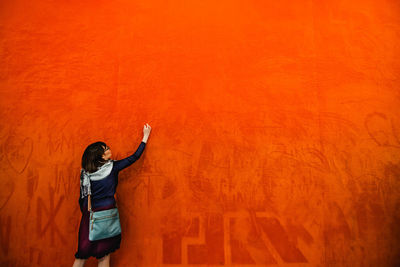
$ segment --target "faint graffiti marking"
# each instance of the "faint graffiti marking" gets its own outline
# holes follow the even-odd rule
[[[50,197],[49,202],[49,209],[47,208],[45,203],[41,197],[37,197],[37,233],[39,237],[45,236],[44,235],[50,228],[51,240],[51,244],[54,244],[54,238],[55,232],[58,236],[63,243],[66,241],[58,227],[55,221],[58,212],[64,199],[64,195],[60,197],[56,206],[54,206],[54,202],[55,202],[54,198],[55,192],[53,188],[49,186],[49,193]],[[48,216],[48,220],[45,226],[42,229],[42,222],[41,224],[42,216],[42,212],[43,208]]]
[[[61,137],[58,139],[54,140],[53,136],[49,136],[49,138],[48,147],[50,156],[58,152],[63,152],[65,148],[70,149],[73,147],[73,140],[75,140],[71,137],[67,138],[64,133],[63,134],[61,130]]]
[[[394,138],[398,143],[399,139],[396,128],[394,124],[393,120],[390,120],[390,127],[388,124],[388,119],[386,115],[378,112],[374,112],[367,115],[364,121],[365,128],[366,128],[369,135],[378,146],[384,146],[391,147],[400,148],[400,146],[392,143]],[[379,125],[373,126],[374,123]]]
[[[10,199],[14,192],[15,188],[15,184],[12,180],[8,179],[0,179],[0,186],[2,189],[0,192],[0,210],[2,210],[6,205]]]
[[[11,216],[7,216],[7,218],[0,217],[0,228],[1,226],[0,235],[0,242],[2,251],[4,255],[8,255],[9,247],[10,243],[11,227]]]
[[[187,231],[182,231],[167,233],[163,233],[163,264],[218,264],[222,265],[241,264],[248,264],[255,265],[264,264],[304,263],[308,262],[304,255],[295,244],[293,241],[299,236],[309,245],[313,242],[313,238],[304,227],[290,223],[291,231],[286,231],[277,218],[271,217],[264,212],[250,212],[250,216],[244,216],[242,212],[229,212],[222,214],[207,214],[194,213]],[[295,233],[296,237],[294,238],[287,233]]]
[[[79,174],[74,171],[73,164],[71,161],[69,164],[62,165],[60,169],[60,165],[56,165],[55,168],[55,192],[59,194],[62,188],[63,190],[64,195],[68,195],[69,192],[73,191],[74,181],[78,181],[79,179]]]
[[[27,213],[29,213],[33,196],[35,191],[36,191],[38,186],[39,176],[36,170],[29,169],[31,170],[28,171],[27,184],[27,195],[29,199],[28,204]]]
[[[39,248],[30,247],[29,250],[29,261],[32,265],[32,263],[37,263],[35,264],[41,265],[42,261],[42,257],[43,253],[42,250],[38,249]],[[36,262],[35,259],[35,255],[36,257]]]
[[[32,155],[33,149],[33,140],[27,136],[22,142],[21,137],[17,137],[13,135],[9,137],[6,143],[8,146],[8,150],[6,154],[6,157],[10,167],[17,173],[23,173],[29,162]]]

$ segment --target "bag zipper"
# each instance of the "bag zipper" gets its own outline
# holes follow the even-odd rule
[[[93,230],[94,221],[97,219],[97,220],[107,218],[116,217],[117,215],[117,214],[105,216],[97,218],[93,218],[93,212],[91,218],[92,221],[91,230]]]

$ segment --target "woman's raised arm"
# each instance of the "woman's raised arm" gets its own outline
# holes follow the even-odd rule
[[[143,133],[144,135],[142,141],[136,151],[131,155],[121,160],[114,161],[113,164],[117,171],[119,171],[131,165],[140,158],[145,148],[151,129],[150,125],[146,124],[143,129]]]

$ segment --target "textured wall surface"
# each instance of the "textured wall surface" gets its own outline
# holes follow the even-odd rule
[[[78,206],[80,161],[84,148],[91,143],[102,139],[111,147],[114,159],[120,159],[133,153],[141,141],[143,125],[148,121],[153,130],[142,158],[121,173],[117,192],[123,233],[121,248],[110,257],[114,266],[400,266],[400,242],[400,3],[395,0],[339,1],[237,1],[135,1],[38,1],[15,0],[0,2],[0,266],[72,266],[77,247],[78,229],[81,214]],[[87,262],[87,266],[97,266],[93,258]]]

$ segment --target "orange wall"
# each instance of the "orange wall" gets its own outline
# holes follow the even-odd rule
[[[399,264],[400,242],[400,115],[399,107],[400,65],[399,56],[400,6],[398,1],[235,1],[41,1],[14,0],[0,3],[0,116],[0,266],[71,266],[77,247],[78,228],[81,214],[78,205],[80,160],[85,146],[101,139],[111,147],[115,159],[120,159],[134,152],[141,140],[143,125],[148,121],[153,130],[142,158],[121,174],[117,192],[123,233],[121,247],[111,258],[112,266],[219,266],[234,266],[395,266]],[[97,261],[92,258],[86,266],[96,266]]]

